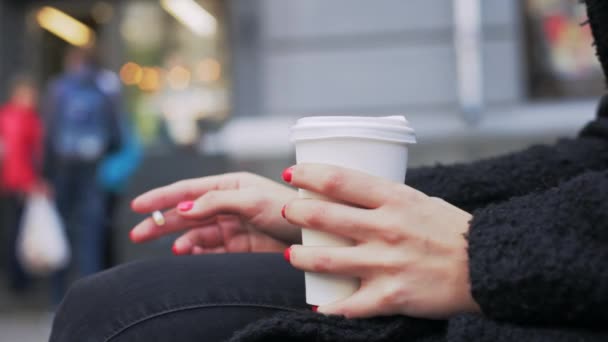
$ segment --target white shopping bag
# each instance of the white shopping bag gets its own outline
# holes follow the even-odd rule
[[[56,209],[49,199],[41,194],[33,194],[28,196],[22,217],[19,235],[17,241],[17,257],[23,268],[30,274],[42,276],[47,275],[55,271],[62,269],[68,265],[71,256],[70,249],[61,219]]]

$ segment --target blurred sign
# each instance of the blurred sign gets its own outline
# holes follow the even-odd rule
[[[597,60],[593,46],[593,38],[589,25],[582,25],[587,21],[585,5],[577,1],[565,0],[527,0],[526,15],[528,19],[527,28],[531,87],[532,95],[544,97],[583,96],[590,96],[599,91],[602,86],[603,78],[600,65]]]

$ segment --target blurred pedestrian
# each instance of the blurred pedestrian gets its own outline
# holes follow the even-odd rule
[[[0,177],[3,196],[3,228],[7,233],[8,238],[7,255],[8,265],[9,285],[12,290],[20,292],[26,289],[28,282],[27,276],[18,261],[16,255],[16,243],[26,194],[35,191],[46,191],[47,187],[40,177],[39,169],[42,159],[43,128],[37,110],[38,91],[33,81],[26,76],[19,76],[12,82],[9,102],[0,108],[0,137],[2,145],[2,163]]]
[[[66,224],[68,235],[72,243],[73,259],[77,265],[80,276],[92,274],[102,269],[105,240],[105,206],[104,193],[97,181],[97,173],[102,160],[120,147],[119,109],[115,94],[109,92],[107,82],[99,81],[105,79],[106,73],[99,68],[93,50],[73,49],[66,54],[65,63],[65,72],[50,84],[44,110],[48,129],[45,159],[45,171],[51,180],[55,190],[57,207]],[[53,278],[53,303],[58,304],[61,300],[67,287],[67,269],[57,273]]]

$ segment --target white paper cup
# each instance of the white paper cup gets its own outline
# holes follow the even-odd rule
[[[400,183],[404,183],[408,158],[408,145],[416,143],[414,131],[403,116],[376,117],[327,116],[325,117],[307,117],[299,119],[291,131],[291,140],[295,145],[297,163],[320,163],[334,165],[357,170]],[[350,296],[359,288],[359,280],[354,278],[307,272],[305,276],[306,296],[307,303],[313,305],[325,305]],[[346,238],[313,230],[302,229],[303,246],[350,246],[354,243]],[[324,198],[316,193],[300,190],[299,194],[301,198]]]

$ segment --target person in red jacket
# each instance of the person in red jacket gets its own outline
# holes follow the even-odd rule
[[[42,151],[43,127],[36,109],[38,98],[38,92],[33,81],[26,77],[17,77],[13,83],[8,103],[0,107],[0,141],[2,146],[0,176],[0,184],[4,199],[4,230],[8,232],[7,259],[9,263],[9,277],[10,287],[17,291],[25,289],[27,282],[27,277],[20,266],[16,257],[16,244],[19,228],[19,223],[26,194],[35,191],[44,191],[45,187],[39,176],[38,170],[42,159]]]

